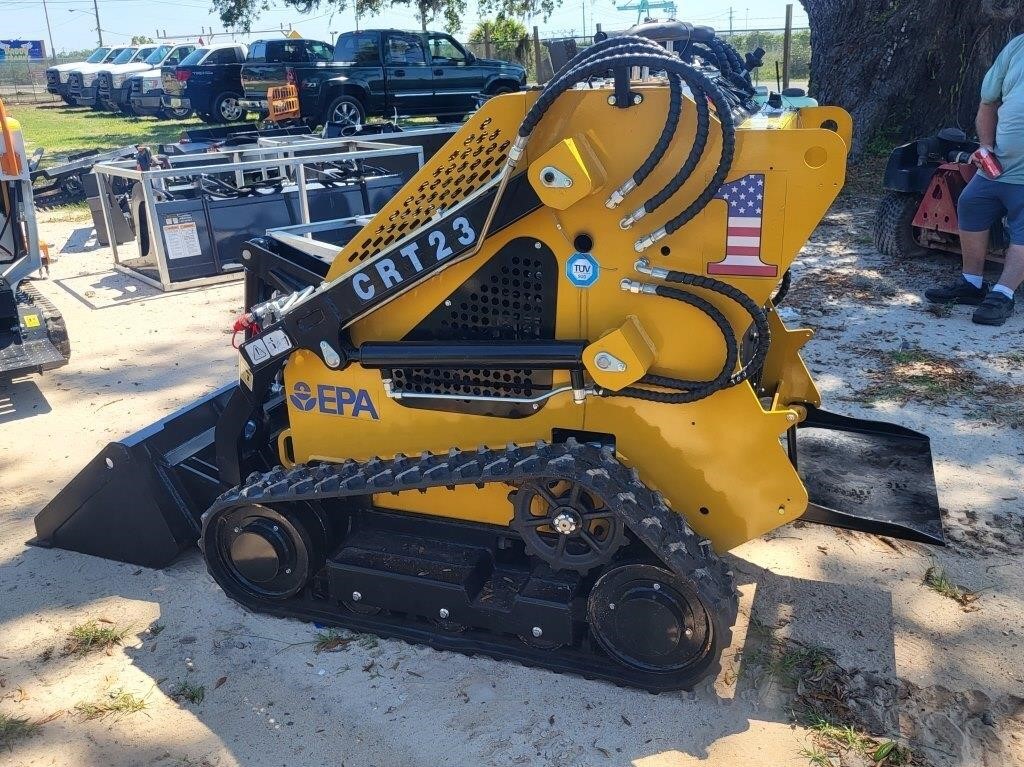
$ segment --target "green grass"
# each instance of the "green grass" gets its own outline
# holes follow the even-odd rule
[[[205,686],[195,684],[183,679],[170,692],[169,697],[177,701],[184,700],[195,705],[201,704],[205,697]]]
[[[138,712],[146,709],[148,705],[145,699],[138,697],[131,693],[119,690],[109,693],[107,698],[91,702],[80,702],[75,705],[75,710],[86,720],[100,719],[109,716],[121,716]]]
[[[819,718],[810,725],[814,744],[810,749],[804,749],[801,753],[814,767],[830,767],[834,765],[848,763],[842,758],[846,754],[853,753],[858,754],[878,766],[896,767],[914,764],[914,755],[908,748],[892,740],[878,740],[849,725],[838,725]]]
[[[356,637],[338,631],[334,629],[327,629],[329,630],[317,633],[313,648],[315,653],[328,652],[336,652],[344,649],[349,644],[354,641]]]
[[[89,621],[73,628],[69,633],[64,649],[64,655],[83,655],[100,650],[107,650],[120,643],[129,632],[129,628],[122,629],[112,625],[101,625],[96,621]]]
[[[39,725],[24,718],[11,717],[4,714],[0,714],[0,746],[5,747],[11,751],[15,742],[32,736],[38,731]]]
[[[29,154],[39,147],[45,148],[43,164],[52,164],[71,153],[95,148],[104,151],[138,143],[154,144],[177,141],[184,129],[202,127],[203,123],[197,117],[184,121],[160,121],[150,117],[138,118],[61,105],[12,105],[7,109],[21,124]]]
[[[979,599],[977,594],[952,582],[942,568],[937,566],[930,566],[924,575],[924,584],[941,595],[958,603],[966,609],[977,609],[971,606]]]

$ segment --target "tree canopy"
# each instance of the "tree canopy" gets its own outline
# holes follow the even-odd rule
[[[453,32],[460,30],[467,7],[466,0],[351,0],[283,0],[284,4],[304,14],[323,9],[329,11],[340,12],[353,7],[359,18],[372,17],[391,7],[409,7],[414,11],[424,30],[440,21],[448,31]],[[241,31],[248,31],[260,13],[271,8],[270,0],[213,0],[213,4],[225,26]]]
[[[946,124],[972,131],[979,100],[980,81],[998,53],[1013,36],[1024,32],[1024,20],[1020,0],[836,0],[801,0],[809,19],[811,31],[810,93],[823,103],[845,107],[853,116],[855,125],[854,154],[858,155],[878,136],[890,144],[897,139],[923,136]]]

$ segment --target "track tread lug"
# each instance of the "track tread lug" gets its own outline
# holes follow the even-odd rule
[[[377,493],[396,493],[413,489],[424,492],[431,487],[452,489],[469,483],[483,489],[489,481],[516,482],[547,478],[573,480],[601,497],[621,518],[624,524],[675,573],[692,581],[714,617],[722,648],[728,645],[739,602],[732,572],[707,540],[694,532],[683,515],[672,510],[662,495],[644,484],[637,469],[623,465],[611,447],[600,447],[571,438],[562,443],[550,443],[542,440],[527,448],[511,443],[493,451],[483,446],[468,452],[456,447],[438,455],[424,450],[416,459],[398,453],[389,461],[376,456],[362,463],[350,459],[341,463],[310,466],[276,467],[265,473],[251,473],[242,486],[224,492],[202,516],[205,531],[218,514],[260,498],[262,505],[328,498],[344,498]],[[638,681],[610,673],[580,672],[588,678],[607,678],[615,682],[660,691],[674,688],[660,680]],[[580,649],[592,653],[593,642],[585,637]],[[713,678],[719,666],[717,661],[707,672],[707,678]],[[699,680],[685,683],[691,689]],[[536,659],[522,661],[531,665]]]

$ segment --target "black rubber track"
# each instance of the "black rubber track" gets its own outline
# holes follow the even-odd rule
[[[647,487],[636,472],[620,463],[612,450],[570,440],[566,442],[470,452],[454,449],[445,454],[424,453],[416,459],[400,455],[392,459],[299,466],[250,475],[246,482],[222,495],[203,516],[203,532],[200,543],[204,550],[216,551],[217,519],[237,507],[256,504],[283,512],[290,503],[366,496],[381,493],[492,482],[515,483],[540,479],[561,479],[577,483],[601,496],[632,532],[669,570],[691,582],[709,616],[712,637],[709,650],[696,666],[674,674],[645,673],[613,662],[589,636],[571,647],[551,650],[528,647],[517,638],[473,629],[461,634],[446,633],[422,619],[384,613],[377,616],[357,615],[314,597],[309,586],[293,598],[280,601],[258,598],[238,588],[215,557],[206,556],[211,575],[231,597],[255,611],[331,624],[471,655],[477,654],[657,692],[692,688],[703,679],[713,679],[719,671],[721,653],[731,642],[731,629],[737,617],[738,602],[731,572],[705,539],[693,532],[681,514],[670,509],[661,495]]]
[[[71,344],[64,319],[54,304],[46,298],[29,282],[23,281],[19,286],[19,290],[28,296],[32,304],[41,310],[46,324],[46,328],[51,342],[66,360],[70,360],[71,354]]]

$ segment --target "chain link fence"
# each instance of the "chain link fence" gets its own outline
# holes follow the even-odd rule
[[[525,37],[515,42],[469,42],[466,47],[479,57],[516,61],[527,68],[529,83],[544,82],[567,61],[592,43],[592,36],[560,35],[538,36]],[[43,60],[15,59],[0,61],[0,97],[10,104],[56,104],[60,98],[46,92],[46,69],[55,64],[73,62],[74,58],[58,58]],[[773,87],[784,79],[784,29],[754,29],[719,33],[742,54],[760,47],[765,49],[764,65],[754,72],[755,82]],[[806,87],[809,79],[811,50],[809,28],[793,29],[788,81],[792,86]]]
[[[8,104],[47,104],[60,102],[59,97],[48,93],[46,89],[46,70],[56,64],[80,62],[80,57],[67,58],[58,57],[44,60],[22,58],[11,58],[0,61],[0,97]]]
[[[517,62],[527,68],[529,83],[546,82],[564,63],[593,43],[593,38],[573,35],[542,36],[525,36],[516,42],[477,41],[468,43],[467,47],[477,56]],[[754,72],[755,84],[763,84],[773,88],[785,79],[784,64],[784,29],[757,29],[718,33],[743,55],[760,47],[765,49],[764,65]],[[806,88],[809,79],[810,63],[810,31],[806,28],[792,30],[791,55],[789,65],[789,79],[791,86]]]

